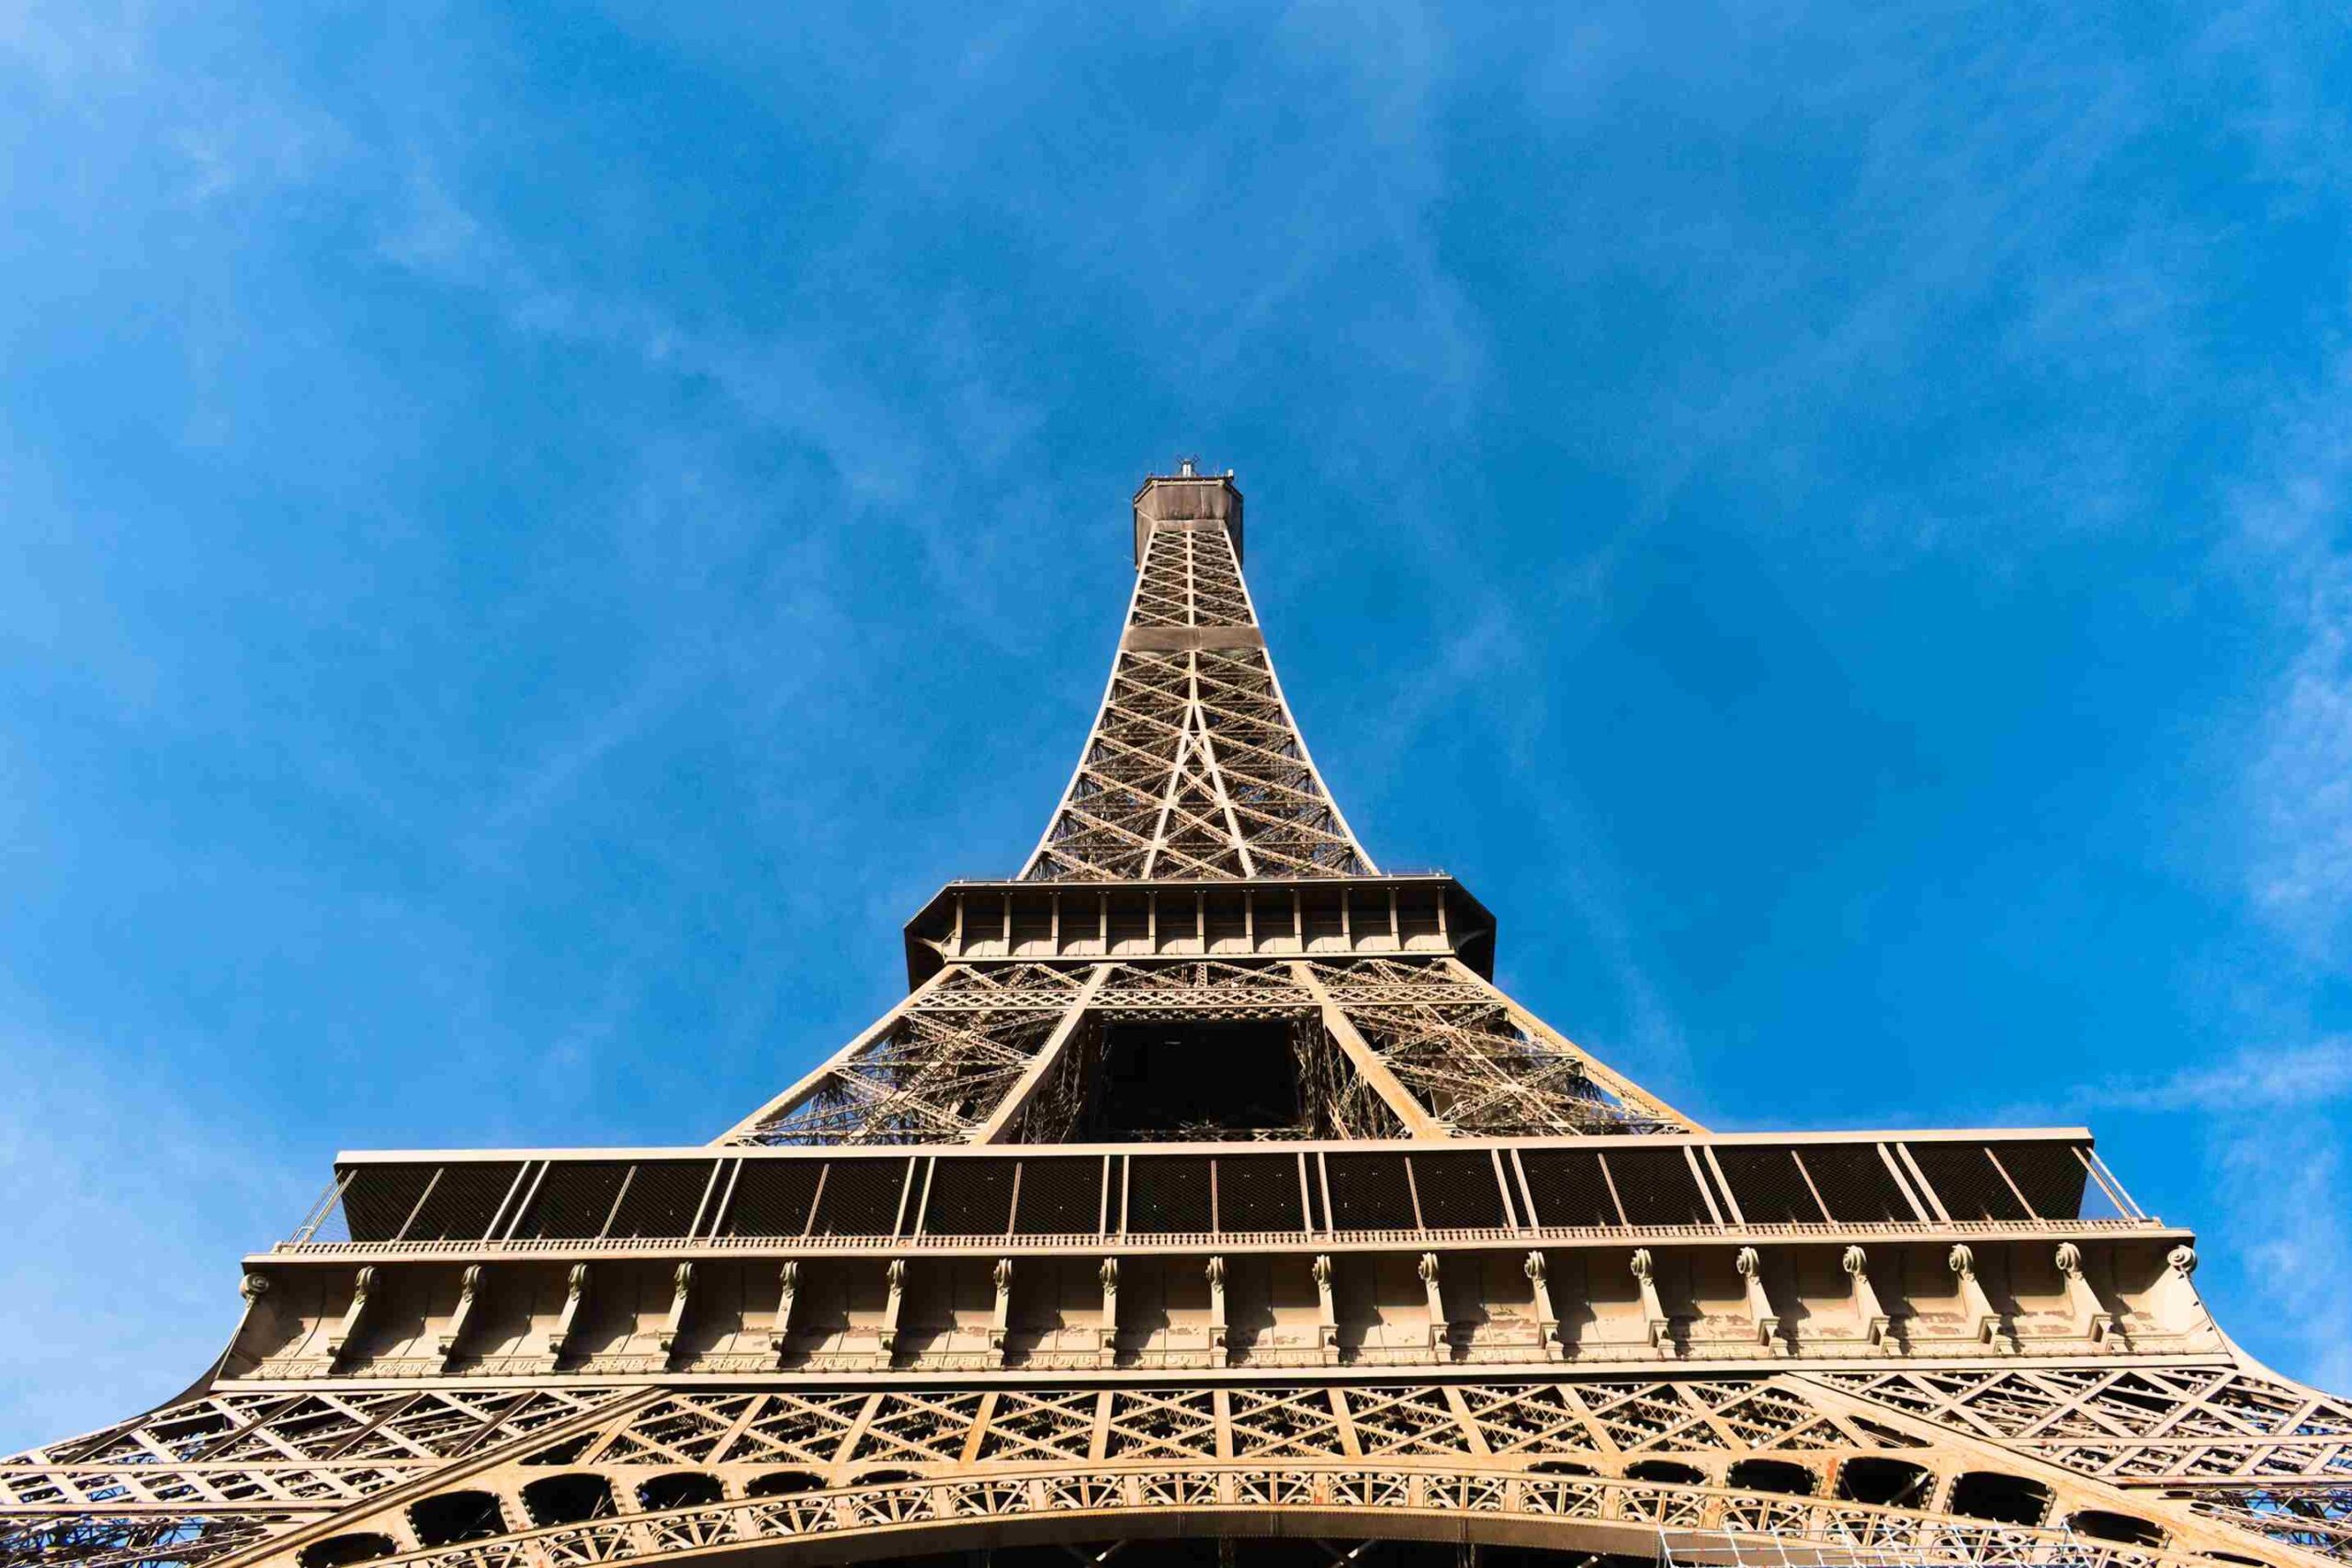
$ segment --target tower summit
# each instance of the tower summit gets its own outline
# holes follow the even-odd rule
[[[708,1145],[670,1148],[349,1152],[292,1235],[244,1259],[243,1305],[220,1358],[176,1401],[100,1431],[0,1460],[0,1559],[98,1568],[336,1568],[373,1561],[447,1568],[570,1568],[672,1556],[743,1564],[904,1560],[1337,1568],[1498,1559],[1577,1568],[1649,1562],[2185,1568],[2352,1562],[2352,1407],[2250,1362],[2215,1325],[2195,1290],[2193,1237],[2137,1208],[2081,1128],[1718,1134],[1702,1127],[1538,1020],[1492,984],[1496,922],[1453,878],[1382,872],[1315,768],[1244,581],[1241,491],[1186,461],[1132,498],[1136,577],[1102,705],[1034,852],[1007,880],[950,882],[907,923],[905,999]]]

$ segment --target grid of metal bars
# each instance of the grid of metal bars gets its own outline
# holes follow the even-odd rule
[[[1783,1145],[1611,1141],[1606,1146],[1517,1145],[1190,1152],[933,1154],[839,1153],[819,1157],[603,1158],[364,1163],[346,1167],[292,1246],[325,1240],[368,1244],[751,1238],[1136,1235],[1232,1232],[1309,1235],[1325,1231],[1686,1229],[2144,1220],[2085,1144],[2013,1139],[1996,1142],[1916,1140]]]

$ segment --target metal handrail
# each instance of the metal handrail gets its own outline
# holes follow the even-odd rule
[[[273,1245],[270,1255],[285,1258],[527,1257],[582,1252],[624,1256],[805,1254],[836,1252],[994,1254],[1083,1249],[1118,1253],[1261,1247],[1359,1247],[1643,1241],[1860,1240],[1921,1237],[2124,1234],[2165,1228],[2156,1221],[2103,1218],[2037,1221],[1894,1221],[1872,1224],[1795,1223],[1705,1225],[1475,1227],[1305,1231],[1222,1231],[888,1235],[867,1235],[597,1238],[573,1237],[321,1242],[291,1239]]]

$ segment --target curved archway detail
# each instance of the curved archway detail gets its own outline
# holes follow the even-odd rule
[[[889,1483],[753,1497],[656,1512],[616,1515],[387,1560],[415,1568],[579,1568],[664,1557],[841,1562],[985,1547],[1120,1538],[1226,1536],[1441,1540],[1717,1562],[1736,1560],[1742,1547],[1810,1568],[1862,1568],[1895,1553],[1919,1568],[1976,1568],[1986,1563],[2083,1568],[2188,1568],[2196,1557],[2052,1530],[1879,1507],[1837,1499],[1505,1469],[1363,1463],[1272,1466],[1238,1464],[1034,1472]]]

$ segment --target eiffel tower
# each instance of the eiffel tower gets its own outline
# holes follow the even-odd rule
[[[347,1153],[316,1210],[285,1240],[243,1260],[243,1311],[219,1360],[179,1399],[103,1430],[0,1460],[0,1557],[86,1568],[340,1568],[370,1561],[447,1568],[580,1568],[672,1556],[744,1565],[881,1560],[1395,1568],[1413,1563],[2261,1564],[2352,1562],[2352,1405],[2267,1371],[2234,1348],[2199,1302],[2191,1235],[2139,1209],[2081,1128],[1715,1134],[1578,1048],[1494,987],[1495,919],[1454,878],[1376,866],[1321,780],[1281,690],[1244,581],[1241,492],[1186,463],[1133,497],[1135,584],[1099,716],[1035,853],[1012,880],[949,883],[905,927],[908,996],[803,1079],[701,1147]]]

